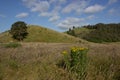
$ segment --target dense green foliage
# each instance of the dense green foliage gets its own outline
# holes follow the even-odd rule
[[[16,48],[21,46],[21,44],[13,42],[5,44],[3,44],[3,47],[8,48]]]
[[[120,41],[120,24],[105,24],[99,23],[101,24],[95,24],[97,25],[86,27],[90,29],[95,29],[95,30],[90,32],[89,34],[84,37],[84,39],[89,40],[87,41],[98,42],[115,42]]]
[[[100,42],[116,42],[120,41],[120,24],[108,24],[98,23],[100,24],[92,25],[82,26],[81,29],[84,28],[88,29],[90,31],[88,32],[82,32],[84,34],[80,34],[81,32],[81,31],[80,28],[70,29],[72,30],[67,31],[67,33],[70,33],[70,31],[73,31],[73,29],[75,34],[72,36],[76,36],[87,40],[89,41],[102,43]],[[79,33],[76,32],[76,29],[80,30],[79,31]],[[71,35],[73,34],[69,34]]]
[[[19,21],[17,22],[16,22],[13,24],[12,25],[10,32],[10,33],[14,39],[19,40],[17,41],[22,41],[27,35],[28,34],[27,31],[27,27],[25,22]]]
[[[76,36],[75,33],[74,28],[75,28],[74,26],[72,30],[70,27],[68,32],[67,30],[67,34],[74,36]]]

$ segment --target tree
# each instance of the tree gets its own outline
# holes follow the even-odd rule
[[[74,36],[75,36],[75,32],[74,29],[69,28],[69,31],[67,31],[67,34]]]
[[[16,23],[12,24],[11,28],[10,33],[14,39],[19,40],[17,41],[22,41],[27,35],[28,34],[27,29],[26,23],[22,21],[17,21],[19,22],[14,22]]]
[[[73,29],[75,29],[75,26],[73,26]]]

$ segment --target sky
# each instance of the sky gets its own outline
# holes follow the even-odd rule
[[[18,21],[23,21],[28,24],[39,25],[52,29],[57,31],[62,32],[71,28],[74,26],[79,27],[77,26],[90,25],[88,24],[93,25],[99,23],[106,23],[104,24],[111,23],[120,23],[120,0],[0,0],[0,32],[3,32],[10,29],[12,24]]]

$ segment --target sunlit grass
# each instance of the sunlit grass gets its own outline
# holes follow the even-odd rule
[[[68,70],[58,65],[58,62],[59,64],[60,60],[63,60],[63,55],[61,54],[64,50],[65,55],[67,50],[68,53],[70,53],[71,47],[74,46],[79,46],[88,47],[89,49],[87,56],[88,61],[87,64],[85,80],[119,80],[120,70],[120,56],[119,51],[120,47],[119,44],[109,45],[111,44],[93,45],[85,46],[81,44],[60,44],[42,43],[22,43],[22,45],[21,47],[13,48],[7,48],[0,46],[0,80],[41,80],[78,80],[75,73]],[[81,80],[83,80],[82,78]],[[82,51],[82,48],[81,49]]]
[[[50,42],[54,43],[56,42],[59,43],[74,43],[80,41],[80,39],[76,39],[75,37],[68,35],[64,33],[55,31],[47,28],[35,25],[29,25],[27,31],[28,31],[28,35],[27,36],[23,41],[24,42],[45,42],[52,43]],[[13,42],[16,40],[12,39],[12,35],[10,35],[9,31],[7,31],[3,33],[0,33],[0,43],[9,42]]]

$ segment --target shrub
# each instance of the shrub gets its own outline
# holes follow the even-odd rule
[[[63,51],[63,53],[62,53],[64,57],[64,61],[66,62],[64,62],[66,66],[67,70],[68,70],[78,75],[76,77],[79,79],[84,79],[86,75],[87,61],[87,55],[88,49],[86,48],[73,47],[71,50],[70,54],[69,55],[67,51]]]
[[[4,44],[4,47],[7,48],[16,48],[22,46],[20,45],[22,44],[13,42],[11,43]]]

